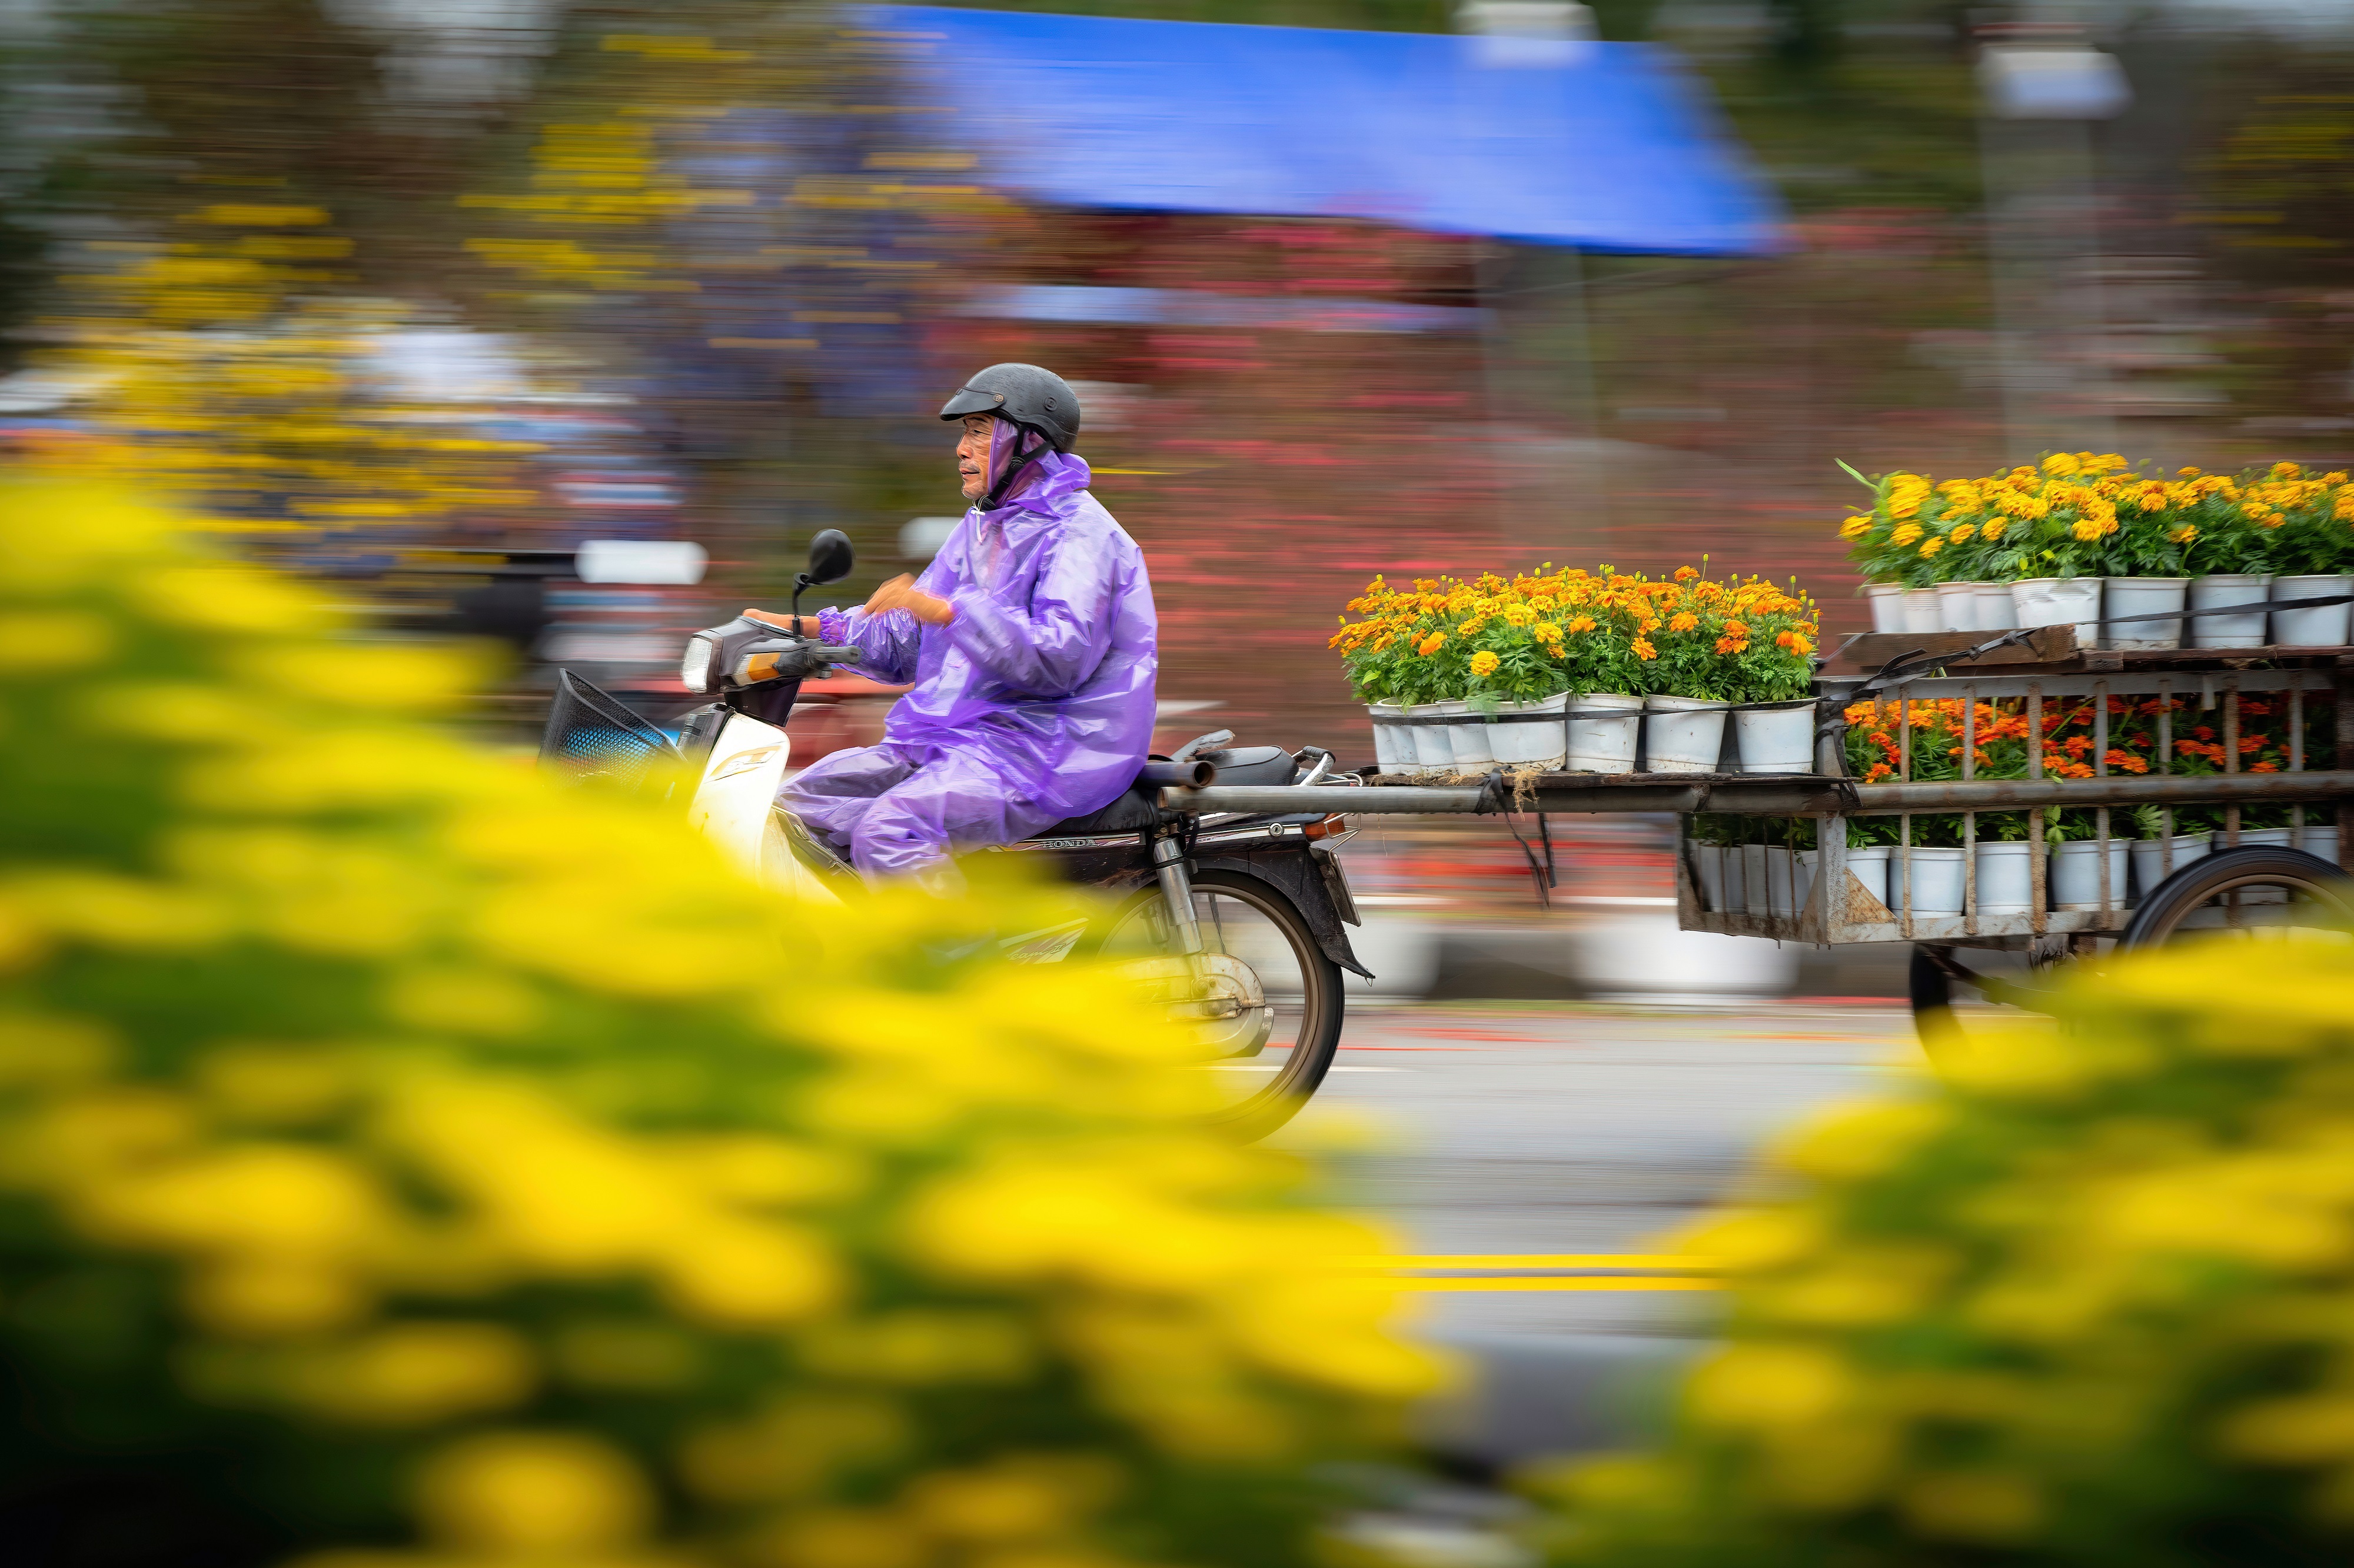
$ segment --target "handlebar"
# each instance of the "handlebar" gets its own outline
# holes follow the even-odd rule
[[[814,658],[821,662],[832,663],[855,663],[863,658],[862,651],[854,646],[822,645],[814,645],[811,651]]]

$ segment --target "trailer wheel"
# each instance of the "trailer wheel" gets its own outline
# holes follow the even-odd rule
[[[2226,849],[2181,867],[2145,898],[2119,939],[2122,948],[2154,947],[2185,935],[2233,934],[2252,940],[2274,938],[2298,928],[2354,927],[2354,881],[2326,860],[2285,846],[2258,845]]]
[[[1965,993],[2011,1005],[2030,1013],[2035,1011],[2033,992],[2042,972],[2076,957],[2078,950],[2065,937],[2041,939],[2027,955],[2029,972],[2023,976],[1981,974],[1984,957],[1974,953],[1967,962],[1952,947],[1925,943],[1913,947],[1909,972],[1910,1001],[1917,1038],[1933,1063],[1966,1038],[1967,1028],[1954,1005]]]

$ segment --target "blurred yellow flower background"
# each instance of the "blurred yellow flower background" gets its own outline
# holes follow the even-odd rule
[[[1713,1260],[1731,1280],[1729,1336],[1688,1379],[1674,1436],[1659,1450],[1558,1468],[1535,1483],[1563,1507],[1544,1533],[1555,1563],[2281,1563],[2333,1559],[2354,1529],[2354,1388],[2346,1351],[2354,1308],[2354,941],[2324,931],[2279,940],[2214,939],[2081,969],[2060,986],[2050,1022],[1976,1031],[1938,1059],[1940,1082],[1833,1111],[1785,1137],[1755,1180],[1754,1201],[1710,1218],[1671,1245]]]
[[[431,1560],[884,1563],[1299,1561],[1313,1515],[1307,1462],[1383,1440],[1397,1401],[1433,1385],[1437,1363],[1395,1334],[1394,1289],[1328,1266],[1386,1249],[1384,1237],[1306,1202],[1315,1175],[1297,1159],[1220,1141],[1194,1120],[1214,1098],[1179,1036],[1110,971],[942,958],[1066,900],[1053,889],[992,886],[969,904],[882,893],[845,916],[786,907],[734,876],[675,820],[632,802],[554,789],[525,760],[476,749],[429,726],[478,674],[463,652],[353,639],[310,590],[196,551],[171,516],[100,490],[20,480],[0,495],[0,1344],[25,1392],[17,1470],[157,1453],[222,1506],[273,1521],[288,1552],[400,1541],[418,1530]]]

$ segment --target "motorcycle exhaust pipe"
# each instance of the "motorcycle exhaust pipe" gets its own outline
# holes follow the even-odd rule
[[[1215,766],[1204,760],[1172,762],[1155,760],[1145,762],[1138,779],[1138,784],[1152,788],[1201,788],[1212,784],[1216,775]]]

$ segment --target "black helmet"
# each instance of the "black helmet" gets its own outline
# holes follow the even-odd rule
[[[973,376],[941,408],[939,418],[952,422],[975,414],[991,414],[1040,434],[1057,453],[1069,453],[1080,428],[1081,411],[1077,395],[1065,379],[1040,366],[1019,363],[995,364]]]

